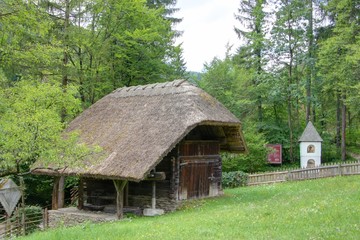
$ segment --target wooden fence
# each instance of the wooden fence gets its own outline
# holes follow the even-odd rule
[[[351,175],[360,174],[360,161],[348,163],[330,164],[325,164],[318,167],[312,168],[285,170],[274,172],[269,172],[257,174],[249,174],[247,184],[249,186],[267,184],[280,182],[301,180],[321,178],[332,177],[336,176]]]
[[[32,232],[39,229],[44,229],[46,222],[43,221],[44,217],[44,214],[47,214],[47,209],[42,210],[42,212],[36,211],[38,212],[32,211],[25,211],[21,208],[17,208],[11,217],[5,215],[0,218],[0,239],[12,239],[18,236],[21,236]],[[46,215],[45,218],[46,220]]]

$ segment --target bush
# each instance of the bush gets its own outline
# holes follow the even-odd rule
[[[236,171],[232,172],[223,172],[222,179],[222,186],[225,188],[233,188],[237,187],[246,186],[247,184],[248,176],[249,175],[244,172],[240,171]]]
[[[257,132],[255,128],[248,127],[246,131],[244,129],[244,135],[248,150],[248,154],[233,154],[225,153],[222,155],[223,169],[224,172],[239,171],[250,173],[257,172],[265,170],[266,166],[268,165],[267,160],[267,154],[268,150],[265,145],[267,143],[263,134]]]

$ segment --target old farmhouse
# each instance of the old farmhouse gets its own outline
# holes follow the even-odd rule
[[[221,178],[222,174],[222,164],[220,156],[221,151],[240,153],[246,152],[246,147],[239,120],[214,98],[199,88],[184,80],[176,80],[171,82],[120,88],[101,99],[70,123],[67,131],[79,131],[82,142],[92,145],[96,144],[102,147],[105,157],[100,161],[85,168],[68,168],[54,169],[42,166],[40,161],[33,170],[33,174],[41,174],[54,176],[55,180],[53,196],[53,209],[63,207],[62,188],[61,179],[65,176],[75,175],[80,177],[78,208],[117,213],[118,217],[122,217],[123,209],[134,207],[141,209],[162,209],[166,211],[174,210],[182,200],[215,196],[222,194]]]

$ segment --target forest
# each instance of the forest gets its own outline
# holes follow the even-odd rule
[[[198,83],[230,109],[244,124],[245,137],[251,154],[240,156],[229,156],[224,158],[224,170],[234,170],[261,171],[266,155],[263,147],[266,143],[283,144],[283,162],[298,165],[299,159],[299,147],[298,140],[308,121],[312,121],[323,139],[322,162],[346,160],[350,151],[359,153],[360,119],[360,83],[359,79],[360,41],[360,1],[352,0],[304,1],[292,0],[243,0],[234,14],[240,25],[235,30],[242,44],[233,54],[229,45],[225,59],[214,58],[211,62],[205,64],[205,71]]]
[[[283,158],[285,163],[298,164],[299,160],[298,140],[308,121],[312,121],[323,139],[323,162],[346,160],[349,152],[360,154],[360,93],[360,0],[242,0],[233,13],[240,27],[234,28],[242,45],[234,51],[228,45],[225,59],[216,58],[205,64],[203,73],[188,73],[182,54],[182,46],[174,44],[176,39],[182,32],[174,28],[182,19],[174,17],[176,0],[0,0],[0,176],[27,174],[32,163],[40,158],[55,162],[61,161],[71,165],[95,149],[77,143],[77,134],[64,138],[61,134],[71,120],[102,97],[120,87],[168,81],[184,78],[198,85],[215,97],[242,121],[249,154],[245,155],[223,155],[224,171],[259,171],[264,169],[267,151],[264,145],[268,143],[278,143],[283,145]],[[40,188],[36,183],[39,177],[27,175],[27,183],[30,189]]]

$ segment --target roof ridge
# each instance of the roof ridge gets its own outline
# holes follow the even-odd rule
[[[118,88],[112,92],[115,96],[120,97],[127,97],[141,95],[156,95],[171,94],[183,92],[188,91],[188,89],[181,89],[181,87],[186,86],[194,86],[193,84],[189,82],[185,79],[179,79],[169,82],[152,83],[152,84],[141,85],[126,87]]]
[[[185,79],[178,79],[168,82],[160,82],[142,85],[131,86],[127,87],[122,87],[115,90],[113,91],[115,92],[127,91],[126,92],[132,91],[150,89],[160,88],[171,87],[179,87],[185,83],[192,85],[192,84]]]

